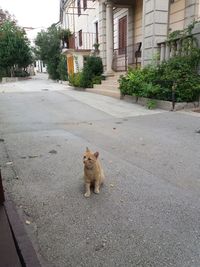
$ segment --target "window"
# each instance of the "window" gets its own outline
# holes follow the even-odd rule
[[[82,30],[80,30],[79,33],[79,46],[81,47],[83,45],[82,40]]]
[[[95,42],[98,44],[99,43],[98,32],[98,22],[95,22],[95,36],[96,34],[95,38]]]
[[[87,8],[87,0],[83,0],[83,7],[85,11]]]
[[[77,4],[78,12],[78,16],[82,15],[81,14],[81,0],[77,0]]]
[[[119,19],[119,55],[121,55],[126,53],[127,41],[127,16],[122,17],[124,18]]]

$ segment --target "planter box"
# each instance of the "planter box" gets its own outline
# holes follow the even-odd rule
[[[200,103],[198,102],[187,102],[189,103],[185,102],[180,102],[182,103],[176,103],[175,108],[175,110],[190,109],[196,108],[200,106]]]
[[[147,106],[148,101],[155,101],[156,105],[156,108],[159,108],[165,110],[171,111],[173,110],[172,106],[172,102],[168,101],[152,99],[141,97],[136,98],[135,96],[125,95],[126,96],[122,96],[121,100],[122,99],[130,103],[135,103],[139,104],[143,106]],[[184,109],[189,109],[196,108],[200,106],[200,103],[198,102],[188,102],[190,103],[184,102],[180,102],[182,103],[175,103],[175,108],[174,110],[176,111]]]

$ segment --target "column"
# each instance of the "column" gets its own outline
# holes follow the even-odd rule
[[[134,49],[134,9],[133,7],[129,7],[128,10],[128,31],[127,33],[128,37],[128,41],[127,46],[128,44],[127,51],[127,55],[128,65],[133,65],[134,61],[134,51],[133,53]]]
[[[165,55],[166,43],[161,43],[160,54],[160,62],[163,62],[165,59]]]
[[[169,5],[169,0],[143,0],[143,34],[142,57],[142,64],[143,66],[151,63],[153,58],[155,58],[157,53],[158,53],[158,43],[164,42],[166,40],[168,31],[168,27]]]
[[[113,32],[113,3],[109,1],[105,3],[106,5],[106,75],[108,76],[112,76],[113,74],[112,66],[113,58],[114,47]]]
[[[106,7],[104,2],[102,1],[104,0],[100,0],[99,3],[99,40],[100,48],[99,46],[100,52],[100,56],[102,59],[103,64],[104,68],[105,71],[106,69]]]
[[[166,42],[166,47],[165,56],[165,60],[168,60],[170,57],[170,44],[167,44]]]

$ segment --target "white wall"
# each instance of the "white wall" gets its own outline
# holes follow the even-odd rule
[[[88,1],[87,3],[87,7],[89,7],[85,10],[81,9],[81,14],[80,16],[76,15],[78,14],[78,12],[77,8],[73,9],[74,8],[70,8],[75,4],[76,8],[77,7],[77,1],[73,2],[74,1],[69,1],[67,4],[66,9],[66,18],[65,17],[66,23],[66,28],[68,28],[73,32],[77,32],[80,30],[82,30],[82,32],[86,32],[95,33],[95,22],[98,21],[99,8],[99,4],[98,1]],[[81,6],[83,9],[83,0],[81,0]],[[73,12],[74,10],[74,15],[72,14]],[[67,14],[67,13],[71,13],[69,14]],[[87,9],[90,8],[92,9]]]

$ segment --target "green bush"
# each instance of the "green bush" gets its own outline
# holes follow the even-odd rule
[[[60,78],[60,80],[65,81],[69,80],[68,79],[67,65],[67,61],[66,56],[61,55],[60,58],[60,59],[57,70],[59,74]]]
[[[69,84],[75,87],[82,87],[81,84],[82,76],[82,72],[78,72],[80,73],[76,73],[69,75],[68,80],[69,80]]]
[[[119,80],[119,87],[122,94],[133,95],[140,97],[155,98],[156,99],[172,101],[172,87],[175,87],[175,92],[176,102],[189,102],[197,100],[199,96],[200,92],[200,77],[197,71],[197,67],[199,62],[200,52],[194,49],[190,56],[183,56],[185,57],[177,56],[172,58],[165,62],[157,66],[151,65],[142,69],[129,70],[128,74],[126,76],[122,76]]]
[[[92,84],[101,84],[102,77],[100,76],[94,76],[92,80]]]
[[[94,77],[95,76],[101,76],[101,75],[103,72],[103,68],[102,59],[100,57],[90,56],[86,58],[86,64],[84,66],[83,71],[86,70],[90,70]]]
[[[155,109],[156,107],[156,101],[151,99],[150,98],[147,102],[147,108],[150,109]]]
[[[15,70],[14,73],[14,77],[27,77],[31,75],[26,71],[24,70]]]
[[[81,87],[85,88],[89,88],[93,87],[93,78],[95,82],[95,80],[99,79],[100,78],[95,78],[96,76],[100,77],[102,75],[103,71],[103,66],[101,58],[93,56],[89,56],[91,57],[87,57],[87,59],[83,69],[81,83]]]
[[[2,79],[2,77],[7,77],[8,75],[5,69],[5,68],[0,67],[0,82]]]

